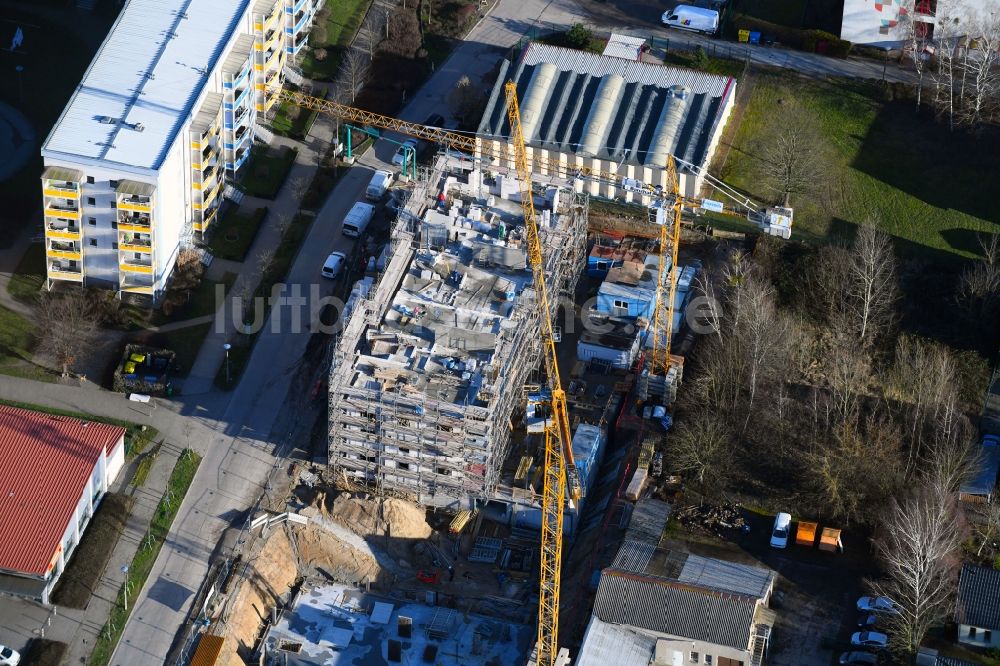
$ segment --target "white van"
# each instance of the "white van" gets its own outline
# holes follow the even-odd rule
[[[777,514],[774,524],[770,541],[771,547],[783,549],[787,547],[791,525],[791,518],[790,514],[782,512]]]
[[[714,35],[718,31],[719,21],[719,11],[707,9],[686,5],[679,5],[661,15],[661,22],[668,27]]]
[[[343,221],[343,235],[351,237],[360,237],[374,216],[375,208],[373,205],[361,202],[356,202]]]
[[[368,200],[373,201],[379,201],[384,195],[393,182],[393,173],[383,170],[377,170],[373,175],[366,189],[365,195]]]

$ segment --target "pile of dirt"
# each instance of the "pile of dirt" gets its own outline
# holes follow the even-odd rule
[[[273,531],[258,556],[248,568],[246,578],[239,586],[237,595],[230,605],[229,620],[227,624],[227,637],[220,655],[220,664],[242,664],[255,643],[262,620],[277,603],[287,601],[290,588],[298,577],[298,563],[290,541],[284,530],[280,528]],[[237,648],[245,645],[246,655],[238,655]]]
[[[380,503],[377,499],[368,499],[352,497],[345,492],[336,496],[331,506],[326,496],[321,491],[316,498],[316,504],[324,517],[341,524],[362,537],[380,536],[392,539],[417,540],[429,538],[434,531],[426,520],[425,511],[416,505],[401,499],[393,498],[386,499]]]
[[[329,579],[345,582],[361,583],[367,580],[372,582],[377,581],[381,568],[370,549],[357,547],[341,538],[334,532],[316,524],[311,524],[297,532],[297,547],[305,573],[315,572]]]

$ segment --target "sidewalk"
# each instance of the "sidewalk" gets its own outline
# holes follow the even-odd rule
[[[70,645],[68,663],[83,663],[88,659],[101,631],[109,617],[125,578],[121,570],[122,566],[130,565],[154,516],[156,509],[166,489],[172,471],[182,449],[164,441],[143,486],[138,488],[131,486],[124,488],[119,486],[116,490],[131,495],[134,501],[126,527],[120,536],[88,605],[83,619]],[[141,590],[129,590],[129,596],[138,595]]]

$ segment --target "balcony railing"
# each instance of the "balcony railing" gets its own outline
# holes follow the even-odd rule
[[[235,137],[236,141],[240,141],[246,133],[248,129],[247,125],[242,125],[237,129],[235,133]]]
[[[131,247],[140,247],[151,248],[152,245],[150,237],[145,235],[139,235],[132,233],[125,233],[121,235],[120,245],[127,245]]]
[[[79,262],[68,260],[57,260],[49,261],[48,266],[49,273],[58,273],[65,274],[67,277],[78,276],[82,275],[82,267]]]
[[[80,227],[74,224],[70,224],[69,222],[56,218],[49,221],[46,225],[46,229],[51,232],[61,233],[78,234],[80,233]]]
[[[47,209],[56,211],[73,212],[79,212],[79,208],[76,204],[59,203],[53,202],[46,205]]]
[[[126,213],[120,213],[118,221],[119,225],[125,225],[133,227],[140,227],[151,228],[151,218],[147,215],[141,215],[133,216]]]
[[[73,252],[78,253],[80,250],[76,243],[69,241],[50,240],[49,247],[50,250],[61,252]]]
[[[133,195],[122,197],[118,202],[127,204],[149,206],[151,203],[151,198]]]
[[[121,267],[125,269],[136,269],[145,272],[152,267],[152,262],[150,258],[137,258],[133,257],[123,257],[119,262]]]

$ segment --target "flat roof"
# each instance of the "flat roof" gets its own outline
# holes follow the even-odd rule
[[[103,451],[110,454],[127,430],[122,427],[0,405],[0,570],[40,576],[45,575],[86,484]]]
[[[119,16],[42,148],[42,156],[94,163],[109,163],[154,172],[160,167],[183,124],[200,96],[228,41],[250,0],[130,0]]]

